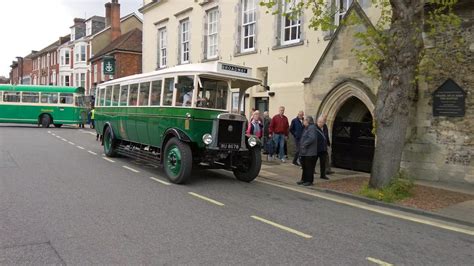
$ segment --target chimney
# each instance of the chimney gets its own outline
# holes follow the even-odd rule
[[[120,5],[117,0],[113,0],[110,4],[110,13],[111,33],[111,41],[113,41],[121,35],[120,22]]]
[[[111,18],[111,3],[106,3],[105,6],[105,27],[106,27],[110,26]]]

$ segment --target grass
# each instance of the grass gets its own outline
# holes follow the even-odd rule
[[[367,185],[363,186],[359,194],[366,197],[386,202],[390,203],[402,200],[411,196],[412,196],[411,191],[414,186],[413,180],[404,176],[406,175],[402,172],[395,176],[389,185],[381,189],[375,189],[371,188]]]

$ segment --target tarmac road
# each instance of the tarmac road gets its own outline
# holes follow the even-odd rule
[[[379,214],[258,182],[246,183],[237,181],[231,174],[224,171],[197,171],[188,185],[168,184],[163,171],[127,158],[104,158],[102,148],[96,141],[94,131],[66,127],[45,129],[29,126],[2,124],[0,128],[0,264],[204,264],[208,265],[237,264],[384,265],[472,265],[474,261],[474,236]]]

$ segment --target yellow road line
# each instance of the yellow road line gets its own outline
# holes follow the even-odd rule
[[[397,218],[431,226],[443,229],[465,234],[474,236],[474,229],[467,229],[450,225],[445,224],[438,222],[415,217],[399,213],[395,213],[391,211],[376,208],[350,201],[339,198],[333,197],[328,196],[318,192],[312,191],[308,191],[302,190],[298,188],[294,188],[289,186],[277,184],[271,182],[259,180],[255,181],[261,183],[278,187],[308,195],[331,201],[346,205],[357,208],[362,209],[380,214]]]
[[[102,157],[103,159],[112,163],[115,163],[115,161],[106,157]]]
[[[139,171],[127,166],[121,166],[124,168],[136,173],[139,173]]]
[[[78,148],[84,150],[85,148],[81,146],[75,146]]]
[[[254,219],[262,222],[273,226],[291,233],[295,234],[304,238],[308,239],[312,238],[312,236],[301,232],[283,225],[273,222],[257,216],[250,216]]]
[[[93,152],[89,150],[88,149],[88,153],[92,154],[93,155],[97,155],[97,153]]]
[[[219,206],[224,206],[224,204],[215,200],[209,198],[198,194],[193,192],[187,192],[191,195],[198,198],[209,202]]]
[[[369,257],[365,258],[369,261],[382,266],[393,266],[393,264],[388,263],[381,260]]]
[[[158,179],[158,178],[151,177],[149,178],[164,185],[171,185],[171,183]]]

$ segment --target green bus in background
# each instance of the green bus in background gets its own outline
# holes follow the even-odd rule
[[[84,105],[84,89],[72,87],[46,86],[20,85],[0,85],[0,123],[10,123],[37,124],[43,127],[48,128],[51,124],[58,128],[65,124],[84,124],[87,117],[87,111]]]
[[[238,180],[249,182],[258,176],[261,165],[261,151],[258,137],[245,135],[247,119],[239,111],[247,89],[262,82],[252,77],[250,68],[218,62],[208,63],[183,65],[153,72],[125,77],[100,84],[96,90],[95,117],[96,130],[103,140],[104,152],[109,158],[119,154],[156,163],[162,165],[170,181],[174,183],[184,183],[190,177],[193,167],[231,170]]]

